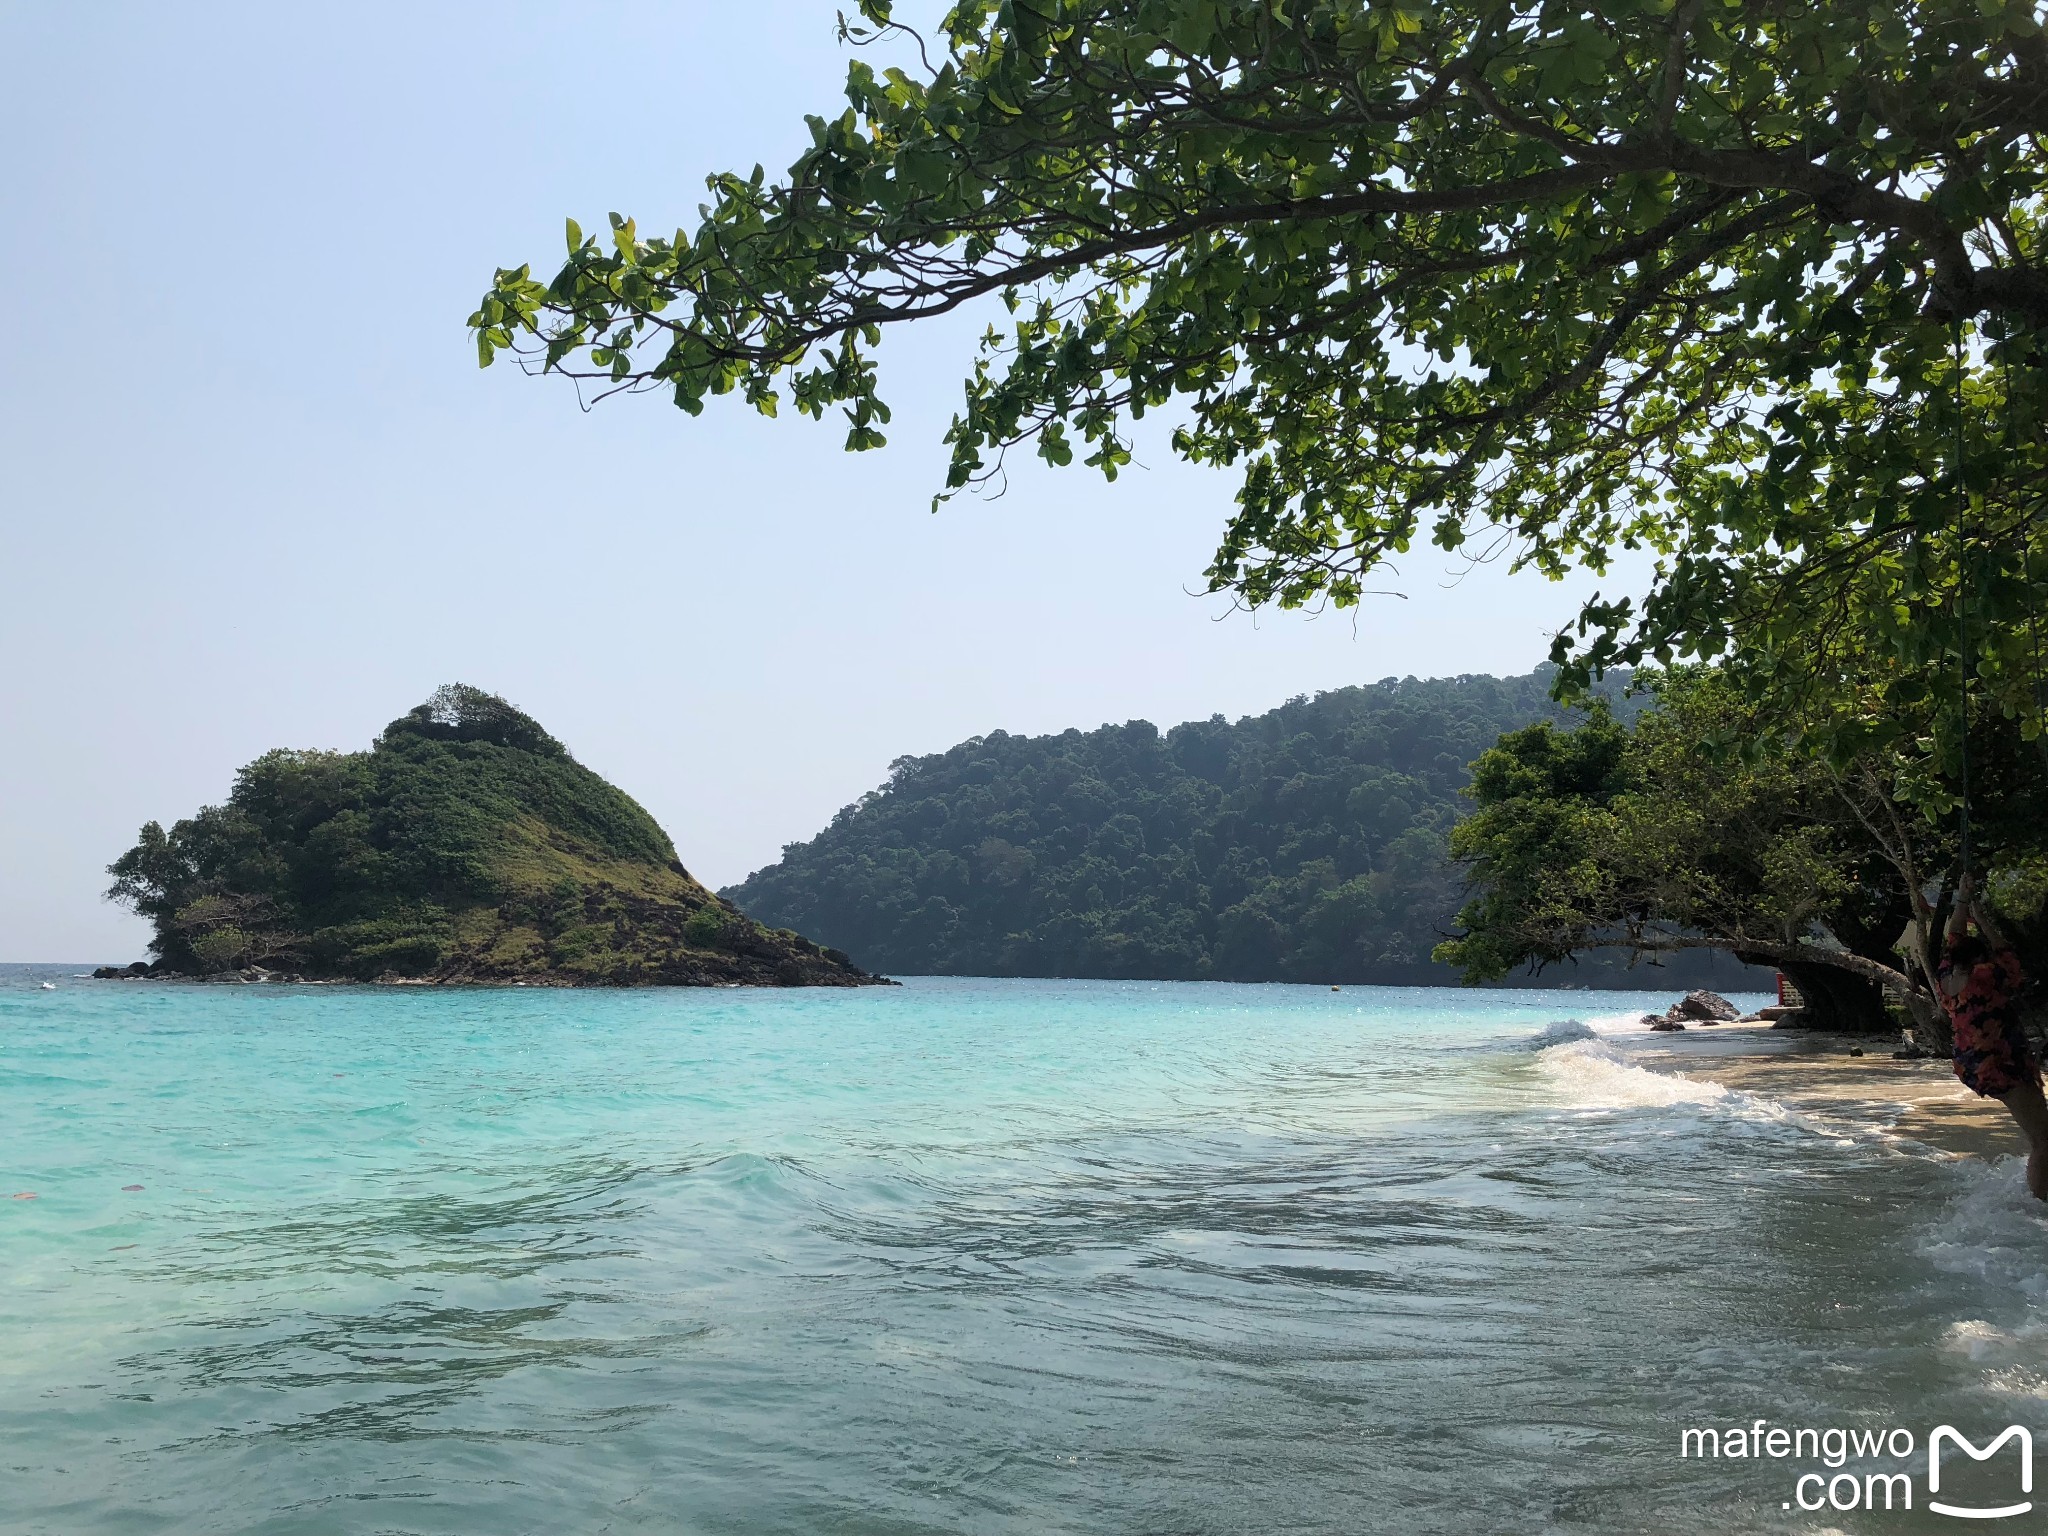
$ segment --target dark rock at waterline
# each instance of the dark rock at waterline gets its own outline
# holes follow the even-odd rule
[[[105,966],[96,968],[91,974],[96,979],[120,979],[145,976],[149,974],[151,968],[147,962],[137,961],[123,967]]]
[[[1740,1009],[1720,995],[1708,990],[1694,990],[1672,1006],[1666,1017],[1707,1023],[1734,1022],[1741,1017]]]
[[[1684,1030],[1687,1026],[1678,1020],[1669,1017],[1656,1020],[1649,1025],[1650,1029],[1657,1032],[1671,1032]]]

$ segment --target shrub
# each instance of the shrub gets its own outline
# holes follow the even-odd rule
[[[695,948],[716,948],[725,940],[729,920],[724,911],[715,905],[707,904],[693,913],[685,920],[682,930],[685,941]]]

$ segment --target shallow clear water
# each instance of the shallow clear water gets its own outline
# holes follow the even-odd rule
[[[2031,1425],[2048,1391],[2048,1230],[2021,1200],[2015,1165],[1954,1164],[1866,1127],[1832,1125],[1631,1066],[1628,1037],[1547,1026],[1667,1002],[1669,996],[934,980],[859,992],[590,992],[168,987],[9,970],[0,992],[0,1529],[44,1532],[1348,1532],[1825,1530],[1847,1517],[1787,1512],[1789,1464],[1679,1458],[1685,1425]],[[1954,1526],[1919,1511],[1867,1517],[1887,1531]]]

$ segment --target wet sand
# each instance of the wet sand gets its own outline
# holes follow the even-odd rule
[[[1889,1054],[1901,1044],[1895,1037],[1854,1037],[1757,1025],[1691,1025],[1682,1033],[1655,1035],[1636,1058],[1640,1065],[1776,1100],[1798,1111],[1870,1123],[1954,1155],[1993,1158],[2022,1153],[2025,1144],[2002,1105],[1964,1089],[1946,1059],[1896,1060]],[[1859,1045],[1866,1054],[1856,1058],[1848,1053]]]

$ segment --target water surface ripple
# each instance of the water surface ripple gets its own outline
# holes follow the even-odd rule
[[[1783,1513],[1779,1471],[1677,1459],[1682,1424],[1976,1422],[2022,1418],[2048,1394],[2048,1232],[2019,1199],[2013,1169],[1951,1164],[1889,1137],[1646,1074],[1557,1020],[1641,1008],[1661,996],[930,980],[883,992],[593,992],[155,987],[17,969],[0,978],[0,1198],[0,1258],[0,1529],[52,1533],[817,1533],[1697,1531],[1820,1529]]]

